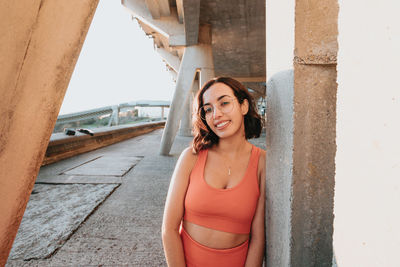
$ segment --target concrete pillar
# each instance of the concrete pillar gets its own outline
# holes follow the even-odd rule
[[[0,77],[0,115],[1,119],[0,130],[0,266],[5,265],[29,198],[52,132],[72,73],[97,5],[99,0],[43,1],[21,0],[22,1],[1,2],[0,7]]]
[[[199,87],[199,83],[198,80],[194,80],[192,86],[189,96],[186,101],[185,104],[183,116],[180,123],[179,134],[181,136],[192,136],[192,115],[193,95],[195,91],[196,93]]]
[[[294,100],[293,157],[293,172],[291,218],[291,266],[332,266],[333,206],[335,170],[336,134],[336,95],[337,91],[336,74],[337,38],[338,33],[337,28],[338,6],[337,0],[322,1],[316,0],[297,0],[295,8]]]
[[[200,44],[198,45],[186,47],[180,66],[174,94],[165,128],[162,136],[160,154],[164,155],[168,155],[179,127],[179,123],[183,114],[184,104],[190,93],[197,69],[206,69],[210,70],[213,69],[212,49],[210,44]]]
[[[214,70],[213,68],[201,68],[200,71],[200,82],[199,80],[200,90],[204,84],[209,80],[215,77]]]
[[[266,188],[266,253],[267,257],[266,262],[266,266],[290,266],[291,257],[290,253],[291,249],[291,202],[293,171],[293,98],[294,91],[293,86],[293,70],[288,70],[279,72],[272,76],[267,83],[267,102],[266,139],[267,151]]]

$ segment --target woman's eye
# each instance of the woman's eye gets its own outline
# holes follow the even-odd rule
[[[225,101],[220,104],[223,106],[230,104],[230,102],[229,101]]]
[[[204,109],[205,113],[211,113],[212,112],[212,108],[211,107],[207,107],[205,108]]]

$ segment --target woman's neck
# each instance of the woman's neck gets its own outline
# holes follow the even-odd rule
[[[242,152],[250,145],[248,141],[246,139],[244,135],[238,135],[228,138],[220,138],[218,143],[215,148],[215,150],[224,154],[238,154]]]

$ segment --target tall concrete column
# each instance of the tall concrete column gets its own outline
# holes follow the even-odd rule
[[[266,253],[267,257],[266,262],[266,266],[290,266],[291,257],[290,253],[291,249],[291,202],[293,171],[293,98],[294,91],[293,86],[293,70],[285,70],[277,73],[270,78],[267,84],[267,100],[266,141],[267,149],[266,190]]]
[[[198,80],[194,80],[192,86],[189,96],[186,101],[185,104],[183,116],[180,123],[179,134],[181,136],[192,136],[192,115],[193,95],[195,91],[196,93],[199,87],[199,83]]]
[[[184,110],[185,102],[189,96],[197,69],[213,69],[212,49],[210,44],[199,44],[192,46],[186,47],[180,66],[174,94],[165,128],[162,136],[160,154],[164,155],[168,155],[171,148],[179,127],[179,123],[182,117]]]
[[[206,82],[211,79],[215,77],[214,70],[213,68],[201,68],[200,71],[200,83],[199,81],[200,89],[201,89]]]
[[[43,1],[22,0],[9,2],[0,4],[0,70],[0,115],[1,119],[0,128],[0,266],[4,266],[6,262],[22,218],[59,112],[68,84],[99,0]]]
[[[337,36],[338,0],[321,1],[317,0],[297,0],[295,10],[294,100],[293,157],[293,175],[291,221],[291,266],[331,266],[333,254],[332,242],[333,230],[333,213],[336,141],[336,95],[337,91],[336,74]]]

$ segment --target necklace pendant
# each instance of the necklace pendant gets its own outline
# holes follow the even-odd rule
[[[232,169],[228,168],[228,175],[231,175],[231,170]]]

